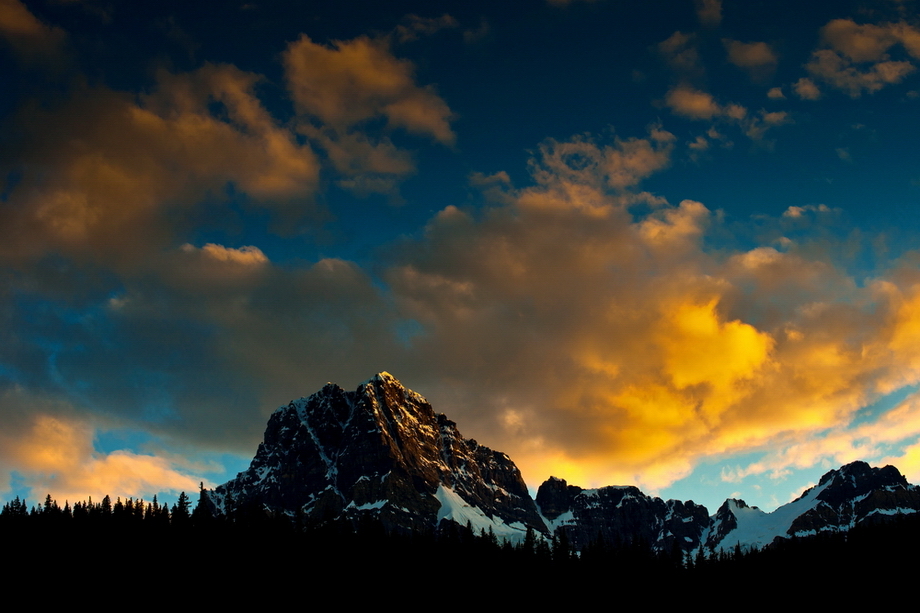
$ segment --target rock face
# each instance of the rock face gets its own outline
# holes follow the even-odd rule
[[[763,547],[778,538],[809,535],[827,531],[842,532],[864,522],[879,521],[888,516],[920,512],[920,487],[910,485],[895,467],[872,468],[864,462],[857,461],[825,474],[817,486],[805,491],[798,499],[769,513],[747,505],[743,500],[727,499],[712,517],[704,506],[693,503],[649,497],[634,487],[608,487],[591,490],[569,485],[562,479],[551,478],[539,487],[537,503],[552,532],[565,531],[569,541],[582,548],[600,537],[607,543],[625,543],[639,539],[660,551],[672,551],[677,547],[684,551],[730,549],[738,545],[745,547]]]
[[[625,543],[638,540],[660,550],[671,551],[675,546],[685,551],[690,551],[698,548],[710,523],[707,509],[690,501],[684,502],[647,496],[634,486],[612,486],[595,489],[585,489],[567,484],[564,480],[552,477],[540,486],[536,500],[553,533],[565,532],[568,539],[579,550],[600,538],[608,544]]]
[[[815,487],[809,489],[796,501],[814,499],[813,506],[797,515],[789,529],[789,535],[805,535],[825,531],[844,531],[864,522],[876,521],[887,516],[920,511],[920,488],[910,485],[897,469],[891,465],[874,469],[864,462],[857,461],[826,473]]]
[[[845,531],[861,523],[880,520],[892,515],[920,512],[920,488],[909,484],[895,467],[873,468],[861,461],[825,473],[818,485],[804,492],[798,499],[768,514],[735,498],[726,500],[712,517],[703,505],[647,496],[633,485],[585,489],[552,477],[540,486],[535,503],[510,457],[462,437],[454,422],[435,412],[422,396],[404,387],[388,373],[380,373],[351,392],[329,383],[317,393],[282,406],[271,415],[265,434],[249,469],[214,490],[202,492],[202,500],[213,513],[230,514],[246,509],[266,509],[317,522],[335,519],[359,520],[368,515],[379,519],[389,530],[432,530],[446,519],[492,532],[501,539],[522,540],[528,528],[547,537],[563,535],[579,551],[601,537],[607,544],[643,542],[660,551],[694,551],[766,546],[775,539],[833,531]]]
[[[768,514],[755,507],[750,507],[740,500],[728,499],[713,517],[712,525],[704,542],[707,549],[730,548],[739,545],[746,547],[763,547],[778,538],[813,535],[822,532],[844,532],[864,522],[881,521],[888,516],[920,512],[920,488],[909,484],[895,467],[872,468],[864,462],[857,461],[826,473],[820,480],[818,485],[808,489],[798,498]]]
[[[318,392],[279,408],[270,418],[263,440],[247,472],[205,494],[213,512],[226,513],[253,505],[318,521],[340,518],[357,519],[368,513],[380,519],[389,530],[423,530],[435,528],[441,519],[451,519],[511,538],[530,527],[542,531],[544,526],[517,467],[509,457],[461,436],[454,422],[435,412],[422,396],[405,388],[388,373],[380,373],[351,393],[331,383]]]

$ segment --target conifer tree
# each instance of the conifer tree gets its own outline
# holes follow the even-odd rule
[[[188,497],[184,491],[182,491],[172,509],[172,522],[177,525],[186,523],[190,518],[190,502]]]

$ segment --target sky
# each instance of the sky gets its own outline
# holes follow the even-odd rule
[[[635,484],[648,493],[706,504],[712,513],[729,495],[770,510],[793,499],[828,470],[854,460],[896,465],[911,482],[920,482],[920,172],[915,153],[920,129],[920,3],[916,0],[715,0],[451,2],[209,2],[90,0],[0,0],[0,496],[77,501],[105,495],[162,500],[226,481],[249,464],[272,410],[334,381],[349,390],[387,370],[455,421],[464,435],[512,456],[532,490],[552,474],[582,487]]]

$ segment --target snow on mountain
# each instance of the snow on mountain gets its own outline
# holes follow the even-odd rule
[[[873,468],[864,462],[857,461],[824,474],[818,485],[807,490],[797,499],[768,514],[739,500],[728,499],[713,517],[713,536],[706,547],[728,549],[739,543],[742,547],[763,547],[778,537],[806,536],[828,531],[839,532],[848,530],[863,522],[895,514],[908,514],[920,511],[920,488],[909,484],[895,467]],[[725,526],[731,526],[728,530],[718,530]]]
[[[350,393],[331,383],[315,394],[280,407],[270,417],[265,436],[248,470],[204,495],[213,512],[231,514],[249,508],[262,508],[318,522],[334,519],[357,519],[368,513],[380,519],[389,529],[412,530],[434,529],[445,518],[474,524],[514,538],[529,526],[539,531],[545,529],[516,466],[508,456],[462,437],[454,422],[435,412],[422,396],[408,389],[388,373],[381,372]]]
[[[406,388],[390,374],[382,371],[349,393],[331,382],[314,394],[291,402],[271,414],[264,437],[248,469],[229,482],[203,493],[202,500],[213,513],[230,515],[256,510],[281,512],[309,523],[377,517],[389,530],[431,530],[448,520],[513,541],[521,541],[529,528],[547,537],[562,533],[579,550],[600,538],[611,544],[640,540],[661,551],[713,551],[736,547],[761,547],[781,538],[849,529],[863,522],[882,520],[890,515],[920,512],[920,488],[909,484],[895,467],[873,468],[859,461],[825,473],[819,484],[770,514],[730,498],[711,516],[706,508],[691,501],[666,500],[648,496],[632,485],[584,489],[552,476],[540,486],[535,500],[531,498],[516,466],[508,456],[463,437],[454,422],[435,412],[423,396]]]

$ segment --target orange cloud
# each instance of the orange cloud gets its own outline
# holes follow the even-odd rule
[[[723,43],[728,53],[729,62],[740,68],[747,70],[753,80],[758,81],[766,80],[774,71],[778,62],[778,58],[772,48],[765,42],[744,43],[740,41],[729,39],[723,39]]]
[[[209,243],[199,250],[203,254],[217,261],[238,264],[244,266],[260,266],[268,262],[268,259],[261,250],[253,246],[246,246],[238,249],[223,247],[225,246]],[[196,248],[191,245],[185,244],[182,249],[187,252],[195,252]]]
[[[665,98],[665,104],[675,114],[695,120],[717,120],[741,127],[746,135],[753,140],[761,140],[768,128],[793,122],[786,112],[769,112],[762,110],[757,113],[752,113],[746,108],[736,103],[719,104],[712,95],[686,85],[681,85],[670,89]]]
[[[817,445],[829,429],[848,429],[858,410],[897,388],[920,382],[919,281],[904,276],[859,285],[819,249],[786,242],[782,250],[768,245],[733,253],[709,253],[704,247],[705,238],[719,221],[702,203],[686,201],[677,206],[659,204],[651,213],[635,219],[628,211],[629,202],[612,193],[601,171],[604,146],[580,139],[544,147],[533,164],[539,185],[521,190],[506,189],[507,202],[476,218],[449,207],[432,220],[416,252],[406,245],[401,265],[391,268],[387,277],[401,312],[418,321],[426,332],[412,339],[412,351],[423,357],[432,385],[425,394],[479,439],[512,455],[532,481],[570,469],[572,479],[585,484],[636,483],[656,490],[685,475],[704,458],[776,446]],[[818,224],[808,208],[791,209],[777,223]],[[786,458],[762,470],[781,471],[793,460]],[[856,442],[853,453],[876,449]]]
[[[792,86],[796,94],[801,98],[807,100],[817,100],[821,95],[819,88],[809,79],[805,77],[802,77]]]
[[[14,466],[34,495],[39,498],[49,494],[62,505],[66,499],[72,502],[93,497],[98,501],[104,495],[150,499],[154,494],[179,491],[194,492],[201,480],[179,471],[171,462],[162,456],[144,455],[122,450],[102,454],[93,450],[94,429],[85,422],[46,414],[32,415],[30,427],[14,436],[0,436],[3,441],[0,463]]]
[[[413,14],[409,14],[403,19],[403,23],[398,26],[393,33],[400,42],[407,42],[415,40],[423,35],[428,36],[434,34],[442,29],[455,28],[459,27],[457,20],[448,14],[444,14],[440,17],[436,18],[426,18]]]
[[[298,219],[311,212],[303,203],[317,187],[319,165],[310,147],[296,143],[295,135],[275,122],[252,92],[258,77],[229,66],[206,65],[195,72],[182,74],[160,73],[158,89],[138,101],[135,97],[105,89],[78,90],[64,106],[49,111],[29,106],[18,116],[24,142],[20,157],[28,171],[8,196],[11,206],[4,209],[2,255],[11,260],[54,251],[72,256],[114,260],[127,264],[143,254],[170,242],[179,221],[200,201],[221,193],[229,182],[261,204],[288,219]]]
[[[621,190],[635,186],[648,176],[668,166],[675,136],[653,125],[649,130],[649,137],[644,139],[633,138],[625,139],[616,138],[613,145],[600,146],[590,138],[581,137],[562,142],[551,139],[541,145],[539,160],[533,160],[531,165],[536,180],[540,182],[557,182],[561,178],[574,184],[606,186]]]
[[[697,77],[702,75],[704,71],[696,44],[696,36],[692,34],[685,34],[677,30],[667,39],[658,44],[658,51],[673,70],[684,78]]]
[[[414,81],[414,68],[411,63],[393,56],[384,41],[362,37],[349,41],[337,41],[332,48],[315,43],[304,34],[300,39],[290,44],[283,57],[289,88],[301,112],[315,117],[340,131],[345,131],[362,122],[378,117],[386,118],[390,126],[429,136],[443,143],[453,143],[455,136],[450,127],[451,113],[445,102],[430,89],[417,86]]]
[[[410,153],[393,145],[389,138],[372,136],[362,129],[377,117],[385,119],[389,130],[400,128],[412,133],[430,137],[444,144],[453,144],[455,136],[450,126],[453,115],[446,103],[429,87],[420,87],[415,82],[413,65],[392,55],[386,38],[373,39],[362,37],[349,41],[337,41],[330,47],[315,43],[304,34],[300,39],[290,44],[283,55],[287,84],[302,119],[297,129],[324,149],[337,171],[344,175],[339,185],[361,195],[373,192],[394,193],[399,179],[415,171],[415,165]],[[410,16],[410,23],[397,31],[397,37],[406,40],[418,34],[456,25],[454,19],[446,15],[435,21]]]
[[[837,19],[828,23],[821,31],[824,48],[815,51],[806,67],[812,76],[848,93],[852,97],[858,97],[863,93],[873,93],[888,85],[898,83],[917,68],[910,61],[892,60],[888,52],[897,45],[901,45],[913,59],[920,59],[920,31],[906,23],[868,24],[861,25],[847,19]]]
[[[698,18],[703,25],[708,26],[718,26],[722,18],[722,0],[694,0],[694,2]]]
[[[666,97],[666,103],[674,113],[694,119],[711,119],[723,113],[723,109],[710,94],[688,87],[679,87],[670,90]]]
[[[28,62],[41,61],[47,61],[56,62],[60,60],[61,51],[66,38],[65,32],[59,28],[46,25],[36,18],[20,0],[0,0],[0,36],[9,43],[20,58]]]

